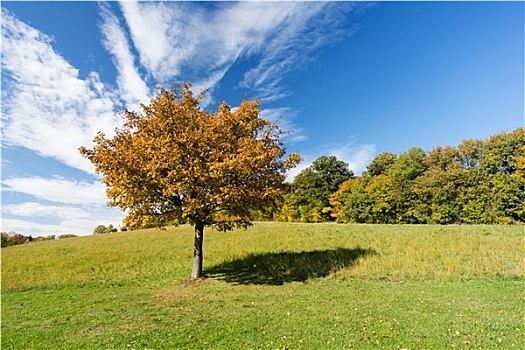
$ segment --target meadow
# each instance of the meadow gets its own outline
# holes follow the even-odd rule
[[[253,228],[224,233],[206,228],[204,243],[204,272],[207,278],[202,280],[189,280],[192,259],[193,231],[191,226],[171,227],[31,243],[26,245],[2,248],[2,349],[353,349],[523,349],[525,342],[525,226],[447,226],[256,223]]]

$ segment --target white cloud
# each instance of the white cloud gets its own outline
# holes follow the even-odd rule
[[[9,78],[4,81],[2,111],[4,122],[4,143],[25,147],[47,157],[52,157],[72,167],[93,173],[93,166],[77,152],[80,145],[91,146],[92,139],[99,130],[109,135],[121,122],[116,112],[122,105],[122,100],[130,109],[137,109],[139,102],[147,102],[150,92],[136,65],[136,60],[126,34],[127,29],[145,74],[158,80],[159,84],[183,77],[193,77],[195,91],[207,86],[211,91],[238,59],[255,57],[258,64],[245,74],[242,84],[254,88],[267,102],[283,97],[288,93],[279,86],[285,74],[306,63],[315,51],[331,40],[324,37],[341,37],[338,28],[349,6],[317,2],[287,2],[281,3],[227,2],[213,3],[208,6],[197,6],[192,3],[127,2],[120,4],[127,26],[123,26],[107,5],[100,5],[101,21],[100,27],[106,48],[112,56],[117,70],[118,91],[114,91],[102,82],[96,72],[92,72],[83,80],[78,71],[52,48],[53,38],[20,21],[6,10],[2,10],[2,70]],[[288,138],[293,142],[304,140],[305,136],[298,127],[296,133]],[[323,35],[327,32],[335,32],[330,35]]]
[[[2,232],[14,232],[26,235],[37,236],[41,236],[67,234],[86,235],[88,234],[85,229],[73,227],[68,227],[60,225],[44,224],[30,221],[14,219],[5,219],[5,217],[2,221]]]
[[[133,110],[139,110],[139,103],[147,103],[151,98],[149,89],[144,81],[139,74],[135,64],[135,59],[131,51],[126,35],[117,18],[109,9],[107,4],[103,3],[100,5],[102,20],[100,27],[104,37],[104,46],[112,56],[118,73],[117,81],[119,88],[120,95],[126,104],[126,108]]]
[[[12,231],[26,235],[32,235],[34,236],[43,235],[72,233],[78,235],[87,235],[92,234],[94,228],[101,224],[106,226],[110,224],[116,227],[120,226],[125,214],[117,209],[105,207],[104,205],[74,205],[70,204],[66,205],[45,205],[34,202],[27,202],[25,203],[13,204],[5,206],[1,209],[3,214],[1,232],[8,232]]]
[[[121,8],[127,22],[129,30],[135,46],[139,52],[140,56],[140,63],[156,78],[160,80],[166,80],[167,75],[176,76],[179,74],[178,60],[182,53],[177,53],[174,49],[175,43],[180,42],[183,46],[190,43],[182,43],[178,31],[181,27],[175,26],[171,28],[171,23],[176,21],[176,17],[177,13],[174,13],[168,4],[157,2],[153,3],[123,2]],[[171,56],[175,53],[175,57]]]
[[[92,183],[73,181],[59,178],[47,179],[39,177],[29,177],[25,178],[12,178],[3,180],[2,185],[4,186],[3,190],[22,193],[34,196],[38,198],[57,203],[89,205],[93,204],[98,205],[102,205],[106,202],[105,187],[102,183]]]
[[[79,145],[90,145],[93,137],[99,130],[111,132],[120,119],[114,112],[116,104],[115,94],[104,86],[97,73],[91,72],[86,79],[80,79],[78,70],[73,67],[52,48],[52,38],[25,24],[3,9],[2,14],[2,71],[11,78],[4,82],[2,111],[4,122],[3,140],[8,144],[23,146],[45,156],[54,158],[68,165],[92,173],[93,168],[89,161],[81,157],[78,151]]]
[[[3,232],[15,232],[26,235],[32,235],[33,237],[40,236],[68,234],[74,234],[80,236],[84,236],[92,234],[94,228],[101,224],[106,226],[111,224],[115,227],[120,227],[121,219],[118,215],[86,219],[73,219],[60,221],[56,224],[46,224],[28,220],[12,219],[3,218],[1,230]]]
[[[254,13],[275,19],[276,7],[265,4],[243,3],[215,3],[205,8],[191,3],[171,2],[126,2],[120,4],[135,47],[139,54],[141,63],[152,76],[161,83],[168,83],[174,79],[191,79],[194,84],[201,87],[213,88],[235,61],[255,43],[262,44],[261,36],[267,30],[279,24],[280,20],[256,20],[252,17]]]
[[[3,207],[3,212],[9,214],[16,216],[31,217],[66,217],[87,218],[90,214],[85,210],[77,207],[65,206],[53,206],[43,205],[39,203],[33,202],[25,202],[27,203],[15,204],[7,205]]]

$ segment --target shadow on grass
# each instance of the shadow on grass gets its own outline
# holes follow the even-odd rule
[[[309,279],[324,277],[335,271],[352,266],[359,257],[378,254],[372,250],[358,247],[353,249],[341,248],[330,250],[303,252],[290,252],[272,253],[252,254],[246,257],[217,265],[206,270],[206,277],[217,278],[231,283],[238,284],[281,285],[288,282],[303,282]]]

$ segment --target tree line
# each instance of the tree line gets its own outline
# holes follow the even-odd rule
[[[355,176],[346,163],[332,156],[323,156],[315,160],[312,165],[297,175],[287,189],[279,211],[255,213],[262,219],[305,222],[317,222],[334,221],[346,223],[393,224],[513,224],[525,222],[525,128],[518,128],[511,132],[503,132],[492,136],[486,140],[465,140],[458,146],[435,147],[428,152],[418,147],[414,147],[398,155],[388,152],[383,152],[373,159],[361,176]]]
[[[53,235],[43,236],[39,236],[34,238],[30,235],[31,236],[26,236],[22,234],[14,232],[1,232],[1,248],[12,246],[26,244],[32,242],[39,242],[48,240],[63,239],[67,238],[78,237],[73,234]]]

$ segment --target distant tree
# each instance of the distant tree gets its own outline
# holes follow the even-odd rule
[[[337,159],[335,156],[321,156],[314,161],[311,166],[300,172],[295,178],[292,184],[292,188],[287,198],[286,204],[290,207],[296,210],[300,220],[306,222],[314,222],[327,221],[331,220],[329,198],[339,187],[339,185],[353,176],[353,172],[349,169],[347,163]]]
[[[477,140],[466,140],[458,147],[464,164],[465,157],[471,161],[468,167],[462,166],[470,171],[465,175],[464,184],[458,200],[462,203],[461,221],[467,223],[481,223],[485,224],[525,222],[525,178],[523,170],[525,155],[525,128],[518,128],[514,131],[495,134],[485,141]],[[468,154],[467,158],[463,154]]]
[[[106,233],[113,233],[118,231],[118,229],[116,228],[111,224],[110,223],[106,229]]]
[[[525,177],[525,146],[524,144],[521,148],[521,152],[516,156],[516,172],[518,176]]]
[[[514,173],[509,175],[499,174],[495,174],[491,180],[491,185],[492,193],[491,198],[492,210],[494,214],[496,223],[503,224],[512,224],[520,222],[525,222],[525,178],[519,174]]]
[[[77,235],[73,234],[62,234],[64,235],[60,235],[58,238],[60,239],[73,238],[77,237]]]
[[[391,187],[389,193],[391,197],[393,208],[397,217],[396,222],[401,223],[420,223],[414,213],[414,198],[412,188],[414,180],[426,172],[426,167],[424,163],[425,153],[420,147],[412,147],[406,152],[400,154],[397,158],[394,164],[390,167],[386,173],[391,179]]]
[[[393,224],[399,222],[399,214],[396,210],[396,202],[395,191],[396,185],[393,181],[393,178],[385,174],[379,174],[381,175],[374,176],[368,183],[365,189],[370,207],[367,211],[368,215],[365,220],[366,223]]]
[[[460,199],[462,191],[465,187],[465,183],[468,171],[462,168],[459,163],[454,163],[457,165],[451,166],[448,162],[444,162],[430,169],[424,174],[413,181],[412,191],[415,198],[413,202],[414,210],[414,215],[420,223],[436,224],[450,224],[460,222],[460,216],[463,206],[463,204]]]
[[[34,239],[30,236],[25,236],[21,234],[14,232],[1,232],[1,247],[5,247],[19,245],[25,244],[33,241]]]
[[[220,104],[217,111],[211,113],[201,110],[199,104],[205,97],[205,91],[194,98],[189,84],[182,84],[179,92],[175,86],[170,90],[160,89],[160,94],[151,100],[150,104],[141,106],[143,112],[127,111],[122,112],[124,123],[113,138],[108,139],[102,132],[94,139],[95,145],[94,149],[80,148],[80,152],[94,164],[96,172],[102,174],[110,206],[117,206],[128,213],[123,223],[129,228],[173,224],[186,222],[194,224],[195,231],[193,266],[191,276],[197,278],[202,276],[204,226],[214,226],[221,230],[230,230],[236,227],[248,227],[251,223],[249,215],[251,210],[265,210],[280,198],[286,171],[294,167],[300,160],[299,154],[292,154],[283,159],[286,153],[280,138],[282,132],[279,127],[268,120],[260,117],[259,101],[243,101],[235,111],[224,102]]]
[[[107,227],[104,225],[99,225],[94,229],[93,234],[94,235],[98,235],[107,233]]]
[[[1,247],[3,248],[9,246],[10,240],[9,234],[6,232],[1,232]]]

